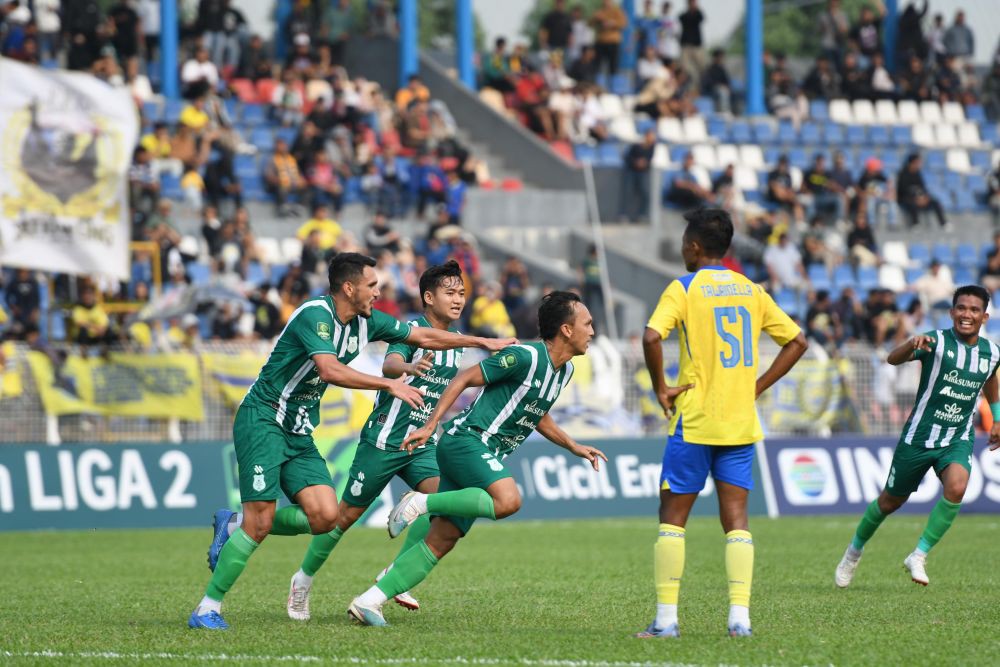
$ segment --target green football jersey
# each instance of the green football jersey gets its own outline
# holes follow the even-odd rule
[[[319,422],[319,404],[327,385],[321,380],[312,356],[318,354],[334,354],[341,363],[347,364],[354,360],[371,340],[380,340],[392,343],[403,342],[409,335],[411,326],[375,309],[368,318],[360,315],[345,324],[336,315],[332,297],[328,296],[306,301],[293,312],[275,344],[257,378],[244,398],[245,403],[274,410],[276,420],[285,430],[297,434],[309,435]]]
[[[424,388],[424,410],[414,410],[406,403],[384,391],[377,393],[374,408],[361,433],[361,441],[373,444],[380,449],[399,448],[407,435],[414,430],[424,425],[447,387],[459,371],[463,353],[461,348],[443,351],[423,350],[405,343],[395,343],[388,348],[386,355],[395,354],[402,356],[405,362],[410,362],[420,354],[434,355],[434,364],[423,377],[411,376],[404,381],[415,388]],[[411,322],[409,326],[426,327],[432,325],[423,316]],[[436,433],[426,444],[435,445],[437,438]],[[457,329],[449,328],[451,332],[458,333]]]
[[[917,350],[914,357],[921,362],[921,374],[916,403],[903,429],[902,443],[930,448],[948,446],[956,442],[974,440],[973,420],[978,396],[985,382],[996,373],[1000,360],[1000,346],[981,336],[976,345],[966,345],[957,337],[951,328],[923,334],[932,338],[931,351]]]
[[[572,377],[574,368],[571,361],[557,369],[553,365],[547,349],[543,341],[510,346],[481,362],[480,366],[486,383],[473,403],[444,427],[448,434],[467,434],[478,438],[498,456],[505,457],[514,451],[536,428],[539,422],[548,412]]]

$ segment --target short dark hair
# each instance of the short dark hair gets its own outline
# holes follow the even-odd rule
[[[443,285],[446,280],[450,278],[458,278],[460,281],[462,277],[462,271],[460,266],[456,260],[452,259],[442,264],[433,266],[424,271],[419,280],[419,290],[422,304],[425,308],[427,304],[424,298],[424,294],[429,291],[433,292],[437,288]]]
[[[703,248],[708,257],[723,257],[729,250],[734,232],[733,223],[728,212],[719,208],[704,208],[685,213],[684,218],[688,224],[685,233],[690,240],[696,240]]]
[[[554,291],[542,297],[538,312],[538,324],[540,337],[544,340],[551,340],[555,338],[561,326],[572,319],[576,303],[582,303],[580,296],[572,292],[566,291]]]
[[[328,276],[331,294],[337,293],[345,282],[357,280],[364,272],[365,266],[376,267],[376,260],[368,256],[354,252],[339,252],[329,261]]]
[[[952,303],[952,307],[957,306],[959,297],[967,295],[979,298],[983,303],[983,309],[986,310],[990,302],[990,294],[985,288],[979,285],[965,285],[957,289],[953,296]]]

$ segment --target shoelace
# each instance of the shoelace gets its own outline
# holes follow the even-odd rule
[[[291,596],[292,607],[297,611],[303,611],[305,607],[308,595],[308,589],[296,588],[293,586]]]
[[[208,613],[208,620],[217,625],[226,625],[224,620],[219,613],[213,610]]]

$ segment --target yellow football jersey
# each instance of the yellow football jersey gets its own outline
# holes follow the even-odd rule
[[[721,266],[711,266],[675,280],[664,291],[647,325],[666,339],[672,330],[679,329],[680,355],[678,385],[695,384],[693,388],[679,395],[676,402],[677,409],[670,423],[669,434],[674,435],[680,421],[685,442],[709,445],[745,445],[761,440],[764,435],[755,408],[755,393],[759,359],[757,342],[762,330],[780,345],[785,345],[800,333],[800,328],[776,304],[767,292],[744,276]]]

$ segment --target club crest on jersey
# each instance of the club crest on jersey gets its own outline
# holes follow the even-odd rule
[[[347,351],[352,354],[358,351],[358,341],[356,337],[353,336],[349,338],[348,343]]]
[[[253,490],[259,492],[264,490],[266,486],[262,467],[257,464],[254,468],[254,474],[252,486]]]
[[[517,363],[517,357],[513,354],[504,354],[499,361],[499,365],[504,369],[514,367]]]
[[[988,370],[989,364],[988,360],[984,359],[979,359],[979,371],[982,373],[986,373]]]
[[[324,340],[331,340],[331,328],[329,324],[324,322],[318,322],[316,328],[316,332],[318,337]]]
[[[360,496],[363,489],[363,483],[365,476],[364,472],[359,472],[358,479],[353,482],[351,486],[350,491],[353,496]]]

